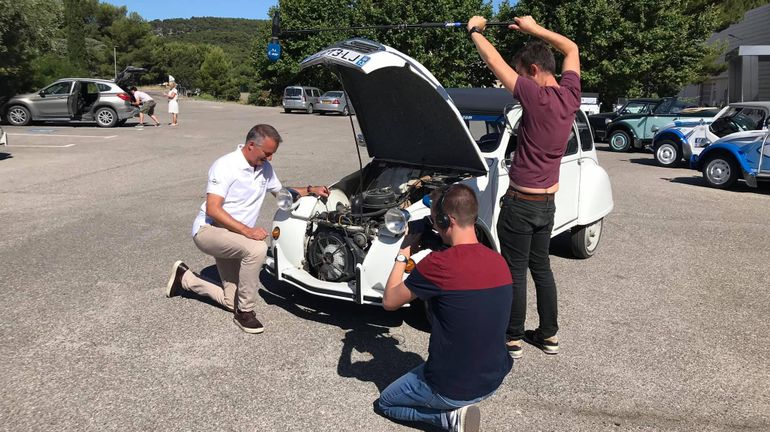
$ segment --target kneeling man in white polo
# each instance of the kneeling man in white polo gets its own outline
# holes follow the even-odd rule
[[[216,160],[209,170],[206,201],[202,205],[193,225],[193,239],[199,250],[214,257],[223,286],[219,286],[199,277],[181,261],[174,262],[167,287],[167,298],[177,295],[184,289],[212,299],[227,309],[234,312],[234,322],[244,331],[250,333],[260,333],[265,329],[255,313],[260,271],[266,257],[267,247],[265,240],[268,234],[265,229],[256,225],[266,192],[277,193],[282,186],[270,162],[282,139],[274,127],[264,124],[254,126],[248,133],[245,144]],[[324,197],[328,196],[328,188],[324,186],[309,186],[298,188],[288,188],[301,197],[310,194]]]

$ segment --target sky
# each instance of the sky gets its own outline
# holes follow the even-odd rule
[[[145,19],[149,21],[157,19],[201,17],[203,16],[259,19],[268,19],[269,8],[277,4],[279,0],[166,0],[162,1],[152,0],[101,0],[119,6],[124,5],[128,7],[129,12],[137,12]],[[493,0],[496,8],[503,0]],[[457,17],[463,19],[468,17]]]

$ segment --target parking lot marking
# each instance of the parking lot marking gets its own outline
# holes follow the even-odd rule
[[[117,135],[105,136],[98,136],[76,135],[50,135],[36,134],[14,133],[9,133],[8,136],[22,136],[41,137],[45,137],[47,138],[54,137],[58,138],[63,137],[88,138],[92,138],[111,139],[117,137]]]
[[[19,148],[66,148],[71,147],[77,145],[73,143],[69,143],[71,144],[61,145],[16,145],[10,146],[8,147]]]

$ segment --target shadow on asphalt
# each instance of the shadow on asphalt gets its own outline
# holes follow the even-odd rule
[[[745,182],[739,181],[727,191],[729,192],[742,193],[750,193],[764,195],[770,195],[770,183],[766,182],[759,182],[757,188],[749,187]],[[670,182],[709,189],[714,189],[707,185],[704,179],[700,177],[691,176],[691,177],[662,178],[662,180],[666,180]]]
[[[338,376],[374,383],[380,392],[402,375],[421,364],[424,360],[419,354],[403,351],[398,347],[401,343],[400,337],[391,333],[391,328],[400,326],[405,323],[419,330],[428,331],[429,325],[423,311],[422,305],[418,303],[410,307],[391,312],[386,311],[379,306],[359,305],[349,302],[310,295],[286,283],[277,281],[270,275],[263,271],[259,277],[264,288],[258,292],[268,305],[277,306],[299,318],[337,327],[347,331],[342,341],[343,345],[337,365]],[[435,431],[439,429],[419,424],[397,422],[397,423],[425,431]],[[377,414],[382,415],[373,401],[373,409]],[[356,359],[364,356],[365,360]]]
[[[0,153],[0,160],[4,160],[13,158],[13,156],[11,153],[1,152]]]
[[[658,167],[658,166],[655,160],[650,158],[629,158],[627,161],[631,163],[641,165]]]

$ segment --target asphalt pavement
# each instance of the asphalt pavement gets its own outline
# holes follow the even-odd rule
[[[210,163],[242,142],[249,127],[260,122],[274,125],[285,139],[272,161],[284,185],[328,184],[357,169],[356,146],[347,117],[283,113],[280,109],[182,99],[178,127],[169,127],[164,101],[157,108],[164,126],[103,129],[90,125],[5,126],[10,146],[0,149],[0,287],[1,387],[0,430],[17,431],[219,431],[381,431],[412,430],[375,414],[373,404],[384,386],[426,358],[429,334],[419,311],[405,309],[395,312],[309,296],[264,278],[257,315],[267,326],[262,335],[249,335],[236,328],[229,313],[192,295],[165,299],[164,290],[172,262],[181,258],[194,269],[215,276],[214,261],[195,248],[190,236],[192,222],[205,194],[206,174]],[[555,239],[551,261],[559,289],[561,354],[550,358],[529,345],[496,395],[481,404],[484,431],[770,430],[770,330],[768,288],[770,185],[725,191],[706,188],[699,173],[683,168],[667,169],[654,166],[651,154],[598,152],[612,182],[616,210],[606,219],[598,253],[588,260],[572,259],[564,238]],[[267,198],[259,222],[267,228],[275,210],[275,200]],[[528,329],[538,325],[532,288],[529,297]]]

